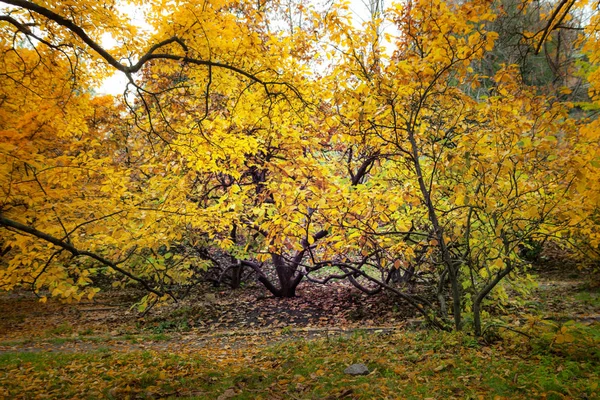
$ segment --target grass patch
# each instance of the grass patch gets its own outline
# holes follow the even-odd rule
[[[157,334],[152,334],[145,336],[141,337],[143,338],[147,338],[148,340],[155,341],[167,341],[171,339],[171,336],[167,334],[163,333],[159,333]],[[139,342],[139,337],[138,340]]]
[[[90,328],[85,328],[87,329],[81,330],[78,334],[81,336],[90,336],[94,334],[94,330]]]
[[[547,398],[598,398],[596,382],[600,381],[600,355],[583,357],[571,352],[583,338],[575,335],[566,348],[555,339],[530,341],[520,336],[507,334],[495,345],[483,345],[466,335],[423,332],[405,332],[385,336],[372,333],[361,333],[347,338],[332,338],[315,341],[295,340],[267,348],[252,345],[241,349],[225,349],[215,345],[176,354],[152,351],[120,353],[108,350],[76,354],[8,353],[0,355],[0,397],[18,398],[26,395],[33,398],[44,395],[50,398],[136,398],[181,397],[203,399],[215,399],[222,395],[227,398],[244,399],[298,398],[305,399],[345,397],[359,399],[388,398],[491,398],[498,396],[514,399]],[[367,376],[352,377],[343,373],[347,365],[360,362],[367,365],[372,373]],[[586,327],[585,340],[596,340],[600,335],[600,327]]]
[[[589,305],[595,307],[600,308],[600,292],[589,292],[585,291],[579,293],[574,296],[575,300],[583,304]]]
[[[67,323],[63,323],[59,325],[46,331],[46,336],[52,336],[71,335],[74,331],[73,326]]]
[[[178,318],[163,320],[156,320],[151,322],[148,326],[144,328],[145,331],[150,332],[154,334],[164,334],[170,332],[187,332],[191,330],[191,328],[188,322],[187,317],[179,316]]]

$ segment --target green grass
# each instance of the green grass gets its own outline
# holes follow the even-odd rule
[[[600,308],[600,292],[591,292],[585,291],[577,294],[574,297],[578,302],[595,307]]]
[[[59,325],[46,331],[46,336],[68,335],[72,334],[74,330],[72,326],[73,325],[71,325],[67,323],[63,323]]]
[[[501,397],[515,399],[548,398],[598,398],[596,382],[600,381],[600,353],[580,352],[577,348],[600,344],[600,326],[587,328],[581,336],[574,334],[573,341],[559,345],[551,337],[554,328],[549,329],[537,339],[531,341],[517,335],[507,334],[495,345],[485,345],[466,335],[423,332],[414,333],[408,332],[385,336],[369,333],[361,333],[348,338],[337,337],[315,341],[296,340],[265,348],[255,346],[234,350],[211,346],[177,354],[153,351],[120,353],[105,349],[81,354],[9,353],[0,355],[0,389],[0,397],[17,398],[26,394],[30,397],[46,395],[50,398],[145,398],[158,397],[214,399],[224,394],[240,399],[296,398],[300,399],[345,398],[367,399],[402,398],[452,398],[469,399]],[[367,376],[354,377],[344,374],[343,370],[351,363],[365,363],[373,373]]]
[[[94,330],[90,328],[87,328],[77,333],[81,336],[90,336],[94,334]]]
[[[331,275],[339,275],[344,273],[338,267],[324,267],[314,272],[313,271],[313,275],[318,278],[324,278]],[[379,279],[381,279],[381,272],[377,268],[370,266],[364,266],[362,269],[363,272],[372,277]]]

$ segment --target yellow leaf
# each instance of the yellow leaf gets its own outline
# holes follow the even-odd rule
[[[566,326],[562,326],[560,330],[561,333],[565,334],[567,332],[568,328]]]
[[[348,236],[348,239],[353,239],[361,236],[361,235],[360,231],[356,231],[354,232]]]
[[[574,337],[570,334],[565,334],[564,337],[564,342],[567,343],[572,343],[574,341]]]

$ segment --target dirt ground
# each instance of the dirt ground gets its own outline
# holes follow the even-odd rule
[[[292,335],[309,338],[351,332],[356,329],[377,330],[396,330],[409,323],[415,323],[413,310],[398,301],[393,295],[384,293],[369,297],[346,283],[326,285],[305,285],[298,288],[298,297],[291,299],[272,298],[264,289],[255,285],[238,290],[218,289],[206,286],[182,302],[153,309],[144,316],[132,306],[143,293],[133,290],[100,292],[93,300],[68,305],[49,298],[48,303],[42,303],[30,292],[0,293],[0,351],[31,350],[43,350],[66,351],[107,346],[118,348],[167,348],[172,345],[188,345],[201,344],[206,341],[220,341],[224,347],[251,337],[253,342],[259,337],[270,343]]]
[[[347,283],[337,282],[326,286],[305,284],[298,288],[298,297],[291,299],[272,298],[262,287],[255,285],[236,290],[205,286],[182,302],[153,309],[144,316],[132,306],[144,293],[133,290],[100,292],[94,300],[73,304],[65,304],[53,299],[41,304],[30,292],[0,293],[0,352],[15,351],[76,351],[103,348],[119,350],[152,349],[164,349],[212,345],[226,347],[278,342],[293,337],[310,338],[334,335],[349,335],[358,329],[385,332],[417,326],[419,323],[412,309],[388,292],[369,297]],[[544,314],[545,318],[559,321],[573,319],[594,323],[600,321],[600,290],[586,272],[575,270],[550,269],[539,272],[539,288],[534,291],[520,311]]]

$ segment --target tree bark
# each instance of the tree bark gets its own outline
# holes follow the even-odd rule
[[[276,271],[280,285],[279,297],[290,298],[295,297],[296,289],[298,285],[300,280],[296,274],[297,270],[297,265],[292,265],[289,263],[287,263],[281,255],[272,255],[272,258]]]
[[[482,332],[481,321],[481,304],[482,302],[496,285],[507,275],[513,270],[513,266],[510,262],[507,267],[501,271],[498,272],[494,279],[485,286],[478,294],[473,303],[474,332],[476,336],[481,336]]]

